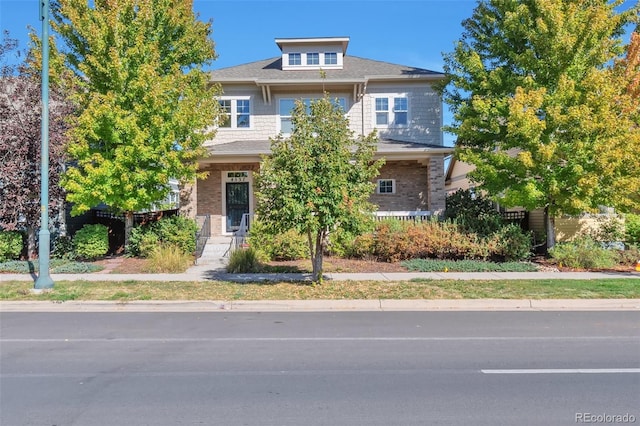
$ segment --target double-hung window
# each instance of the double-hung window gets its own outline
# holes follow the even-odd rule
[[[219,100],[219,104],[221,109],[221,114],[219,118],[219,123],[218,127],[223,128],[250,128],[251,124],[250,111],[251,107],[250,100],[247,96],[247,98],[234,99],[232,98]]]
[[[375,125],[379,127],[400,127],[408,125],[408,119],[409,111],[408,98],[405,96],[379,96],[374,98],[375,104]]]
[[[292,116],[295,105],[297,99],[289,98],[281,98],[279,101],[280,130],[283,134],[289,134],[293,132]],[[332,99],[333,102],[343,110],[345,114],[347,110],[346,103],[346,98],[340,98]],[[302,100],[306,107],[307,113],[310,113],[310,105],[312,101],[318,100],[318,98],[305,98],[300,100]]]

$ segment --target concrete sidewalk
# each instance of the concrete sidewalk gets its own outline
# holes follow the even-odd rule
[[[324,273],[325,280],[350,281],[384,281],[388,282],[405,281],[416,279],[441,280],[504,280],[557,279],[572,280],[576,279],[597,280],[617,278],[634,279],[640,279],[640,273],[636,272],[492,272],[463,273],[455,272],[431,272],[427,273],[410,272],[406,273]],[[52,274],[52,280],[57,281],[199,281],[207,281],[214,280],[245,283],[246,282],[307,281],[311,281],[311,275],[302,273],[256,274],[230,274],[221,269],[212,269],[197,266],[190,268],[186,273],[172,274],[122,274],[104,273],[80,274]],[[0,274],[0,282],[15,281],[32,281],[36,280],[36,274]]]

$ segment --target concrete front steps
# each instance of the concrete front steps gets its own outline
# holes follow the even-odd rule
[[[201,257],[196,260],[196,265],[189,270],[196,268],[206,270],[221,270],[225,269],[228,261],[229,250],[232,240],[231,236],[217,236],[209,238],[205,246]]]

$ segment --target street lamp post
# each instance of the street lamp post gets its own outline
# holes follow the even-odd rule
[[[42,21],[42,58],[41,81],[42,114],[41,123],[41,216],[39,236],[39,274],[34,286],[35,290],[40,290],[53,288],[54,284],[53,280],[50,275],[50,235],[48,222],[49,216],[49,134],[49,14],[49,0],[40,0],[40,18]]]

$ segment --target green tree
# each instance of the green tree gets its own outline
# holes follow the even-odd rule
[[[623,54],[620,37],[626,24],[637,17],[639,5],[620,13],[615,10],[625,1],[589,0],[485,0],[479,2],[471,17],[463,22],[464,32],[453,52],[445,55],[445,70],[450,76],[449,84],[443,88],[444,99],[452,108],[455,123],[447,129],[458,136],[457,157],[477,167],[471,176],[490,196],[506,206],[522,206],[528,209],[546,208],[548,247],[556,241],[553,231],[554,217],[562,213],[572,214],[596,209],[600,204],[628,208],[632,200],[624,195],[638,188],[629,188],[622,194],[614,184],[635,171],[625,166],[629,152],[638,152],[637,127],[632,124],[632,117],[619,101],[625,89],[612,76],[611,61]]]
[[[301,101],[297,101],[292,116],[293,130],[291,136],[286,138],[281,135],[271,140],[272,155],[264,158],[257,180],[257,211],[261,223],[273,232],[284,232],[292,228],[307,236],[310,256],[313,267],[313,281],[322,282],[323,256],[329,234],[339,228],[356,232],[363,226],[374,207],[368,200],[375,187],[371,180],[377,175],[383,160],[373,161],[377,139],[374,133],[354,139],[343,110],[325,94],[323,98],[311,102],[308,107]]]
[[[59,0],[53,7],[53,27],[63,44],[60,55],[73,74],[74,98],[81,111],[70,133],[69,156],[73,162],[61,181],[68,193],[67,200],[73,203],[72,214],[79,214],[103,202],[115,212],[126,214],[125,246],[133,224],[133,212],[148,208],[165,197],[169,190],[169,179],[192,180],[197,175],[196,160],[206,153],[201,144],[213,135],[203,129],[211,128],[218,111],[215,96],[218,92],[217,86],[210,85],[202,66],[215,59],[214,43],[211,39],[211,23],[199,22],[192,9],[192,1],[178,0]],[[54,47],[53,65],[61,62]]]

